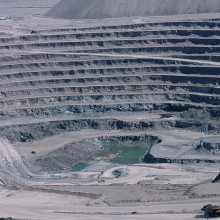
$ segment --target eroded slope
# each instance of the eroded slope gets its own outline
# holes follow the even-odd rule
[[[78,19],[97,19],[110,18],[121,17],[144,16],[152,16],[171,15],[205,13],[210,13],[219,12],[220,8],[220,4],[218,0],[61,0],[56,6],[46,13],[45,15],[59,18]]]

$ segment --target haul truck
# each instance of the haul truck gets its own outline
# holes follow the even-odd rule
[[[201,210],[205,212],[205,217],[208,218],[213,217],[217,217],[219,216],[220,218],[220,206],[214,206],[210,204],[206,205],[205,205]]]

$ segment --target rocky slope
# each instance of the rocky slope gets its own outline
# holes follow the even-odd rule
[[[63,0],[45,14],[49,16],[61,18],[76,19],[96,19],[109,18],[120,17],[129,16],[127,17],[136,16],[149,16],[172,15],[186,14],[207,13],[220,12],[220,2],[217,0]]]

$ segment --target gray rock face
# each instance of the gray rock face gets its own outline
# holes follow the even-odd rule
[[[94,19],[109,18],[120,17],[143,16],[149,16],[172,15],[186,14],[207,13],[212,13],[220,11],[220,0],[63,0],[60,2],[45,15],[49,16],[72,19]]]
[[[211,139],[206,139],[202,140],[200,144],[197,148],[197,150],[201,150],[210,152],[208,153],[216,154],[220,154],[220,138],[209,138]]]

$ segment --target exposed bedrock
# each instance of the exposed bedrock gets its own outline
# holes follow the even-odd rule
[[[152,155],[149,152],[144,158],[144,162],[147,163],[151,164],[156,163],[177,163],[181,164],[194,163],[217,163],[215,162],[219,163],[220,161],[220,160],[213,160],[197,159],[178,159],[162,158],[157,158]]]
[[[129,117],[131,121],[122,119],[120,120],[112,118],[107,119],[102,117],[95,119],[83,118],[85,119],[73,119],[52,121],[37,123],[29,123],[21,125],[6,126],[0,128],[1,135],[6,137],[12,142],[29,142],[39,140],[43,138],[59,134],[63,132],[79,131],[84,129],[107,130],[122,130],[145,131],[157,129],[171,128],[184,129],[189,129],[193,131],[205,132],[211,134],[214,132],[219,132],[219,125],[211,122],[203,121],[198,121],[191,119],[187,120],[183,120],[179,119],[178,120],[172,119],[172,115],[163,114],[156,120],[134,120]],[[45,119],[42,120],[45,121]]]
[[[196,133],[191,130],[191,134],[186,130],[181,130],[179,134],[182,138],[177,139],[175,135],[179,133],[174,131],[173,132],[170,136],[171,137],[165,136],[164,137],[162,133],[158,135],[163,141],[151,147],[150,151],[144,158],[145,163],[178,163],[182,164],[189,163],[220,163],[219,154],[220,154],[219,147],[220,147],[219,142],[219,135],[214,136],[210,135],[206,137],[200,134]]]
[[[216,160],[200,159],[179,159],[163,158],[157,158],[152,155],[149,152],[144,158],[144,162],[147,163],[177,163],[181,164],[196,163],[219,163],[220,161],[220,160]]]
[[[206,151],[213,154],[220,154],[220,138],[213,137],[211,138],[202,139],[200,143],[197,147],[197,150],[200,151],[204,151],[204,152]]]
[[[88,104],[82,105],[72,105],[70,104],[54,106],[44,106],[46,107],[41,106],[33,108],[25,108],[11,109],[5,110],[1,112],[1,118],[10,118],[17,115],[22,116],[32,116],[35,118],[48,118],[56,116],[59,117],[59,114],[66,114],[71,117],[71,114],[78,116],[76,117],[83,116],[81,117],[92,116],[99,116],[103,114],[113,113],[134,112],[157,111],[162,111],[165,113],[176,114],[182,117],[182,119],[197,119],[205,119],[208,117],[209,119],[218,120],[219,118],[219,113],[218,106],[209,106],[204,109],[204,105],[197,105],[193,103],[184,103],[179,102],[173,103],[153,103],[155,102],[149,103],[140,103],[136,102],[132,103],[132,101],[129,103],[112,103],[87,105]]]

